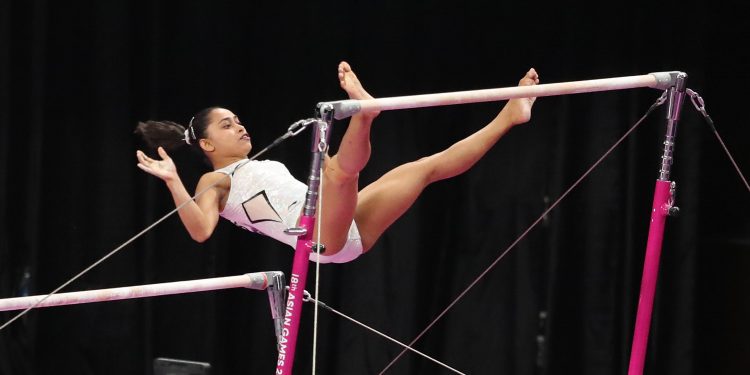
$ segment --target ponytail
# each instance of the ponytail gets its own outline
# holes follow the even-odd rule
[[[201,154],[203,153],[198,143],[198,140],[206,137],[206,130],[210,113],[220,107],[208,107],[195,114],[191,119],[187,128],[181,125],[171,121],[151,121],[139,122],[134,132],[142,137],[149,147],[156,149],[160,146],[167,150],[174,150],[187,145],[194,150]]]
[[[150,120],[145,122],[139,122],[134,132],[141,136],[148,146],[154,148],[162,147],[168,151],[174,150],[187,145],[185,137],[186,128],[181,125],[171,121],[154,121]]]

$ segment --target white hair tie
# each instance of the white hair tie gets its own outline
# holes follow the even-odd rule
[[[193,116],[190,121],[189,124],[184,133],[184,138],[185,142],[189,145],[191,145],[190,139],[193,138],[191,139],[197,140],[192,124],[195,118],[195,116]]]

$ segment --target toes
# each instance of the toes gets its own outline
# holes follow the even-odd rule
[[[532,74],[531,70],[519,81],[519,85],[534,85],[539,83],[539,79],[535,72]]]
[[[539,76],[535,69],[531,68],[526,74],[524,78],[521,80],[525,80],[530,81],[534,83],[539,83]]]
[[[338,78],[342,86],[347,84],[347,74],[352,73],[350,65],[345,61],[341,61],[338,66]]]

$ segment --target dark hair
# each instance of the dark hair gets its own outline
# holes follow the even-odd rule
[[[198,112],[190,121],[187,127],[171,121],[156,121],[150,120],[143,122],[139,122],[134,132],[142,137],[149,147],[156,149],[160,146],[169,151],[188,145],[185,132],[187,128],[187,135],[191,148],[202,153],[198,140],[206,137],[206,130],[208,126],[208,115],[215,109],[221,107],[208,107]]]

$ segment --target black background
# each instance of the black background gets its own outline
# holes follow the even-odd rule
[[[339,60],[349,60],[370,93],[380,97],[513,86],[530,66],[539,70],[543,84],[678,70],[689,73],[688,86],[701,94],[724,139],[746,174],[750,163],[745,93],[748,82],[747,21],[736,2],[498,2],[412,1],[288,2],[16,1],[0,1],[0,297],[48,293],[174,208],[164,184],[136,168],[135,150],[143,145],[132,133],[137,120],[166,119],[185,123],[199,109],[216,104],[231,109],[244,120],[257,151],[284,132],[290,123],[310,116],[316,102],[345,98],[335,78]],[[490,270],[414,347],[470,374],[625,374],[627,370],[654,183],[659,167],[667,106],[658,109],[535,229]],[[372,251],[350,264],[321,266],[321,301],[405,343],[413,339],[648,109],[661,93],[650,88],[538,99],[531,122],[510,132],[467,174],[430,186],[409,212],[389,229]],[[750,228],[746,213],[750,196],[710,130],[688,101],[679,126],[673,174],[681,217],[668,219],[646,366],[646,374],[733,374],[749,372],[748,315]],[[275,367],[275,345],[266,292],[231,290],[35,310],[0,332],[0,374],[150,374],[154,357],[165,357],[210,362],[216,374],[271,373]],[[195,244],[175,215],[64,289],[70,291],[232,275],[267,270],[290,272],[292,253],[288,247],[221,222],[210,241]],[[437,152],[481,127],[497,113],[502,102],[381,113],[372,130],[373,157],[360,178],[363,186],[397,165]],[[401,348],[323,310],[319,317],[317,372],[324,374],[379,373]],[[298,179],[306,179],[309,139],[306,132],[266,155],[284,162]],[[306,305],[294,373],[311,371],[312,309]],[[414,354],[406,354],[387,372],[395,374],[441,374],[450,372]],[[173,155],[189,191],[208,168],[187,151]],[[346,121],[335,124],[334,146],[346,127]],[[3,323],[15,314],[0,313]]]

